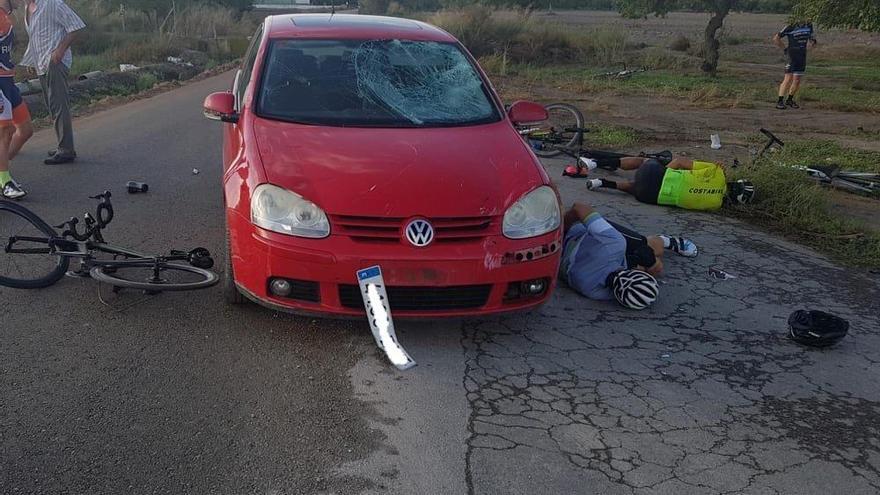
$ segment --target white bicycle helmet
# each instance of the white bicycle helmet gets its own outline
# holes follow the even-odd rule
[[[659,289],[658,284],[655,278],[646,272],[639,270],[622,270],[613,274],[610,286],[615,299],[623,306],[630,309],[640,310],[646,308],[655,302],[659,293]]]

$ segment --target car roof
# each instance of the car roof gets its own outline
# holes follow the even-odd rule
[[[454,42],[456,38],[436,27],[419,21],[391,17],[345,14],[286,14],[267,17],[266,26],[269,38],[306,38],[325,39],[329,38],[344,39],[401,39],[405,40]]]

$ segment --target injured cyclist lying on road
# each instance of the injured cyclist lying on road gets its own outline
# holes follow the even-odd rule
[[[564,175],[571,177],[588,178],[589,173],[598,168],[609,170],[637,170],[632,181],[615,181],[602,178],[588,179],[587,186],[590,191],[604,188],[617,189],[633,195],[638,201],[649,204],[676,206],[687,209],[698,210],[711,210],[720,208],[725,198],[735,203],[742,204],[748,203],[753,199],[755,192],[754,184],[746,180],[727,182],[723,166],[713,162],[696,161],[681,157],[662,161],[655,158],[635,157],[593,159],[581,158],[577,168],[569,167]]]
[[[625,307],[632,309],[643,309],[651,305],[658,297],[658,287],[655,277],[663,270],[662,257],[665,248],[687,257],[695,257],[698,251],[693,242],[684,238],[659,235],[646,237],[622,226],[607,221],[589,205],[575,203],[564,215],[564,229],[565,233],[560,276],[576,291],[589,298],[599,300],[616,300]]]

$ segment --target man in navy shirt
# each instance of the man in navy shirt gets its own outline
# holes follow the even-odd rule
[[[790,24],[774,35],[773,41],[778,46],[784,49],[787,59],[784,78],[779,88],[777,109],[784,110],[788,107],[799,108],[798,104],[793,99],[799,88],[801,80],[806,68],[806,57],[808,47],[812,48],[817,43],[814,30],[811,22],[807,21]],[[783,44],[782,38],[787,38],[788,47]]]

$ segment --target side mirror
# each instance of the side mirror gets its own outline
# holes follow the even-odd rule
[[[205,100],[203,106],[205,117],[211,120],[215,120],[230,123],[237,123],[239,117],[234,108],[235,100],[234,95],[230,92],[217,92],[209,95]]]
[[[530,101],[517,101],[511,105],[508,111],[508,115],[513,124],[517,125],[533,123],[545,121],[549,119],[549,114],[544,106]]]

